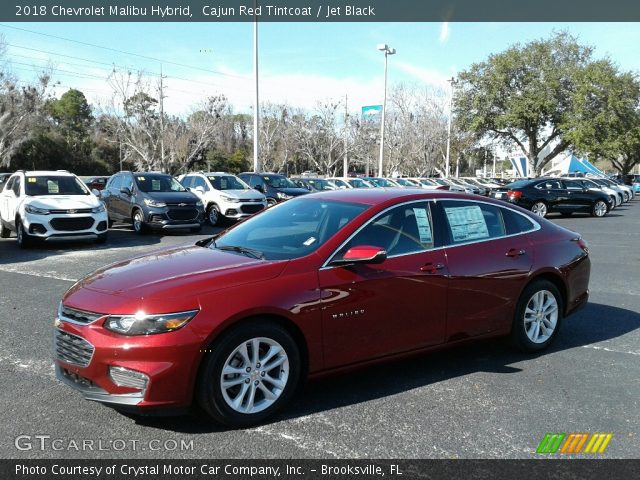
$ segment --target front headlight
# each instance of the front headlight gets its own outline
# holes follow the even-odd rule
[[[202,207],[204,206],[203,202],[199,200],[196,204],[197,207]]]
[[[235,197],[232,197],[227,195],[221,194],[220,197],[225,201],[231,203],[239,203],[239,199]]]
[[[145,198],[144,201],[144,202],[147,206],[159,208],[166,207],[166,203],[162,202],[156,201],[152,199]]]
[[[91,212],[94,213],[100,213],[105,212],[106,209],[104,204],[103,203],[99,203],[101,204],[97,207],[92,208]]]
[[[25,205],[25,210],[27,213],[41,215],[47,215],[50,213],[49,210],[36,207],[35,207],[31,205]]]
[[[114,332],[129,336],[136,335],[145,335],[168,332],[176,330],[182,327],[190,321],[198,312],[197,310],[183,312],[166,314],[158,314],[150,315],[143,312],[139,312],[134,315],[113,315],[108,317],[104,324],[105,328]]]
[[[282,192],[277,192],[277,197],[281,199],[287,200],[292,198],[293,197]]]

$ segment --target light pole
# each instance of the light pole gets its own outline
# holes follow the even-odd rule
[[[450,169],[450,148],[451,138],[452,118],[453,98],[454,90],[454,86],[457,82],[453,76],[451,79],[447,80],[451,84],[450,101],[449,109],[448,128],[447,141],[446,160],[446,164],[445,173],[446,177],[449,177]]]
[[[384,94],[383,107],[381,121],[380,148],[379,157],[378,176],[381,177],[383,176],[383,163],[384,141],[385,123],[386,109],[387,87],[387,78],[388,56],[396,53],[396,50],[394,48],[390,48],[387,44],[378,44],[378,50],[384,52],[385,56],[384,79]]]
[[[259,94],[258,71],[258,25],[257,14],[254,13],[254,19],[253,39],[254,53],[253,64],[255,88],[254,103],[253,134],[253,171],[258,173],[261,169],[259,162]],[[257,4],[257,0],[254,0],[254,12],[256,11]]]

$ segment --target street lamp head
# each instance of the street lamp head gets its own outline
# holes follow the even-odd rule
[[[388,49],[388,45],[386,44],[378,44],[377,47],[378,50],[382,51],[386,51]]]
[[[387,54],[390,55],[394,55],[396,53],[396,49],[394,48],[390,48],[387,50]]]

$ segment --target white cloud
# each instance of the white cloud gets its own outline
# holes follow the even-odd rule
[[[439,42],[444,44],[448,41],[450,34],[449,22],[443,22],[441,26],[439,37]]]
[[[396,61],[394,64],[397,68],[423,82],[428,85],[440,87],[443,87],[447,85],[447,76],[440,72],[439,71],[417,66],[409,63]]]

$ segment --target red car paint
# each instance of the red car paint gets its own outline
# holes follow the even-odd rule
[[[367,209],[310,255],[291,260],[260,260],[192,245],[169,248],[104,267],[77,283],[64,295],[63,306],[101,314],[168,313],[199,309],[199,313],[183,327],[173,332],[143,336],[124,336],[103,328],[104,318],[84,326],[62,321],[56,328],[83,338],[96,347],[89,366],[83,368],[56,358],[57,367],[91,381],[94,386],[110,394],[133,393],[134,389],[115,386],[108,375],[108,366],[119,366],[145,373],[151,380],[137,408],[183,407],[191,404],[200,362],[208,349],[214,348],[217,335],[245,319],[258,317],[284,324],[301,345],[309,377],[313,377],[471,339],[509,334],[519,294],[532,279],[543,276],[556,282],[565,299],[565,315],[587,302],[590,261],[576,234],[509,204],[469,195],[406,189],[361,189],[331,191],[305,196],[369,205]],[[534,232],[464,245],[446,246],[416,254],[387,258],[383,263],[356,268],[326,267],[325,263],[348,238],[376,214],[393,205],[417,200],[438,202],[445,199],[478,201],[519,211],[542,227]]]

